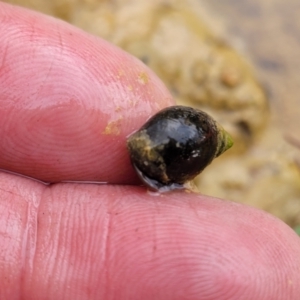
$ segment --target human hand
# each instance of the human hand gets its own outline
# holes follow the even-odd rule
[[[107,185],[80,183],[59,183],[48,186],[31,179],[3,172],[0,173],[0,299],[105,299],[170,300],[231,299],[248,300],[273,299],[300,299],[300,240],[287,225],[264,212],[239,204],[186,192],[174,192],[155,196],[148,193],[144,187],[134,186],[139,182],[130,164],[126,148],[126,136],[141,126],[149,116],[162,108],[173,104],[171,96],[163,85],[151,71],[136,59],[106,42],[60,21],[0,2],[0,168],[49,182],[72,180],[100,181],[111,183]]]

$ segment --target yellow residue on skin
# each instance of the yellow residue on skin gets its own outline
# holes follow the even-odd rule
[[[119,112],[122,111],[122,107],[118,106],[116,106],[115,111],[115,112]]]
[[[109,122],[102,133],[102,134],[109,135],[118,135],[120,134],[120,130],[121,124],[120,125],[121,118],[119,119],[118,120]]]
[[[148,83],[149,81],[149,79],[147,73],[143,72],[141,72],[138,76],[138,82],[144,85]]]
[[[134,90],[133,89],[132,85],[128,85],[130,86],[127,86],[128,90],[130,91]]]
[[[132,107],[136,107],[136,106],[138,102],[138,100],[129,100],[128,102],[131,108]]]
[[[125,74],[123,69],[120,69],[118,72],[118,76],[121,77],[125,75],[123,74]]]

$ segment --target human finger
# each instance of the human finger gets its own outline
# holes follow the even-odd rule
[[[66,23],[47,16],[0,2],[0,131],[0,168],[15,172],[49,182],[68,180],[100,181],[114,183],[133,183],[136,177],[130,163],[126,148],[126,137],[141,126],[147,118],[162,108],[171,105],[173,101],[168,91],[154,73],[140,61],[116,47],[101,39],[88,34]]]
[[[148,194],[144,188],[129,186],[92,185],[84,184],[58,184],[48,187],[43,186],[37,182],[7,174],[1,174],[0,179],[1,192],[0,197],[0,207],[2,214],[0,226],[0,299],[108,299],[157,299],[187,300],[214,299],[297,300],[300,293],[300,241],[290,228],[270,215],[243,205],[191,193],[181,192],[165,194]]]

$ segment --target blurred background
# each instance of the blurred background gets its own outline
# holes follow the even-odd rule
[[[280,218],[300,233],[300,108],[298,96],[300,92],[300,18],[300,2],[295,0],[151,0],[7,0],[5,2],[21,5],[62,19],[115,44],[137,57],[154,70],[170,89],[177,103],[201,108],[216,118],[234,138],[235,144],[233,148],[216,160],[195,180],[202,193],[258,207]]]

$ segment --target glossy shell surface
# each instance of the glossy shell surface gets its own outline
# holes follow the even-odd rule
[[[164,191],[175,189],[183,188],[185,184],[193,179],[216,157],[232,146],[232,141],[230,137],[219,124],[204,112],[193,108],[181,106],[172,106],[162,110],[152,117],[136,132],[131,135],[127,141],[127,145],[132,163],[142,181],[153,190]]]

